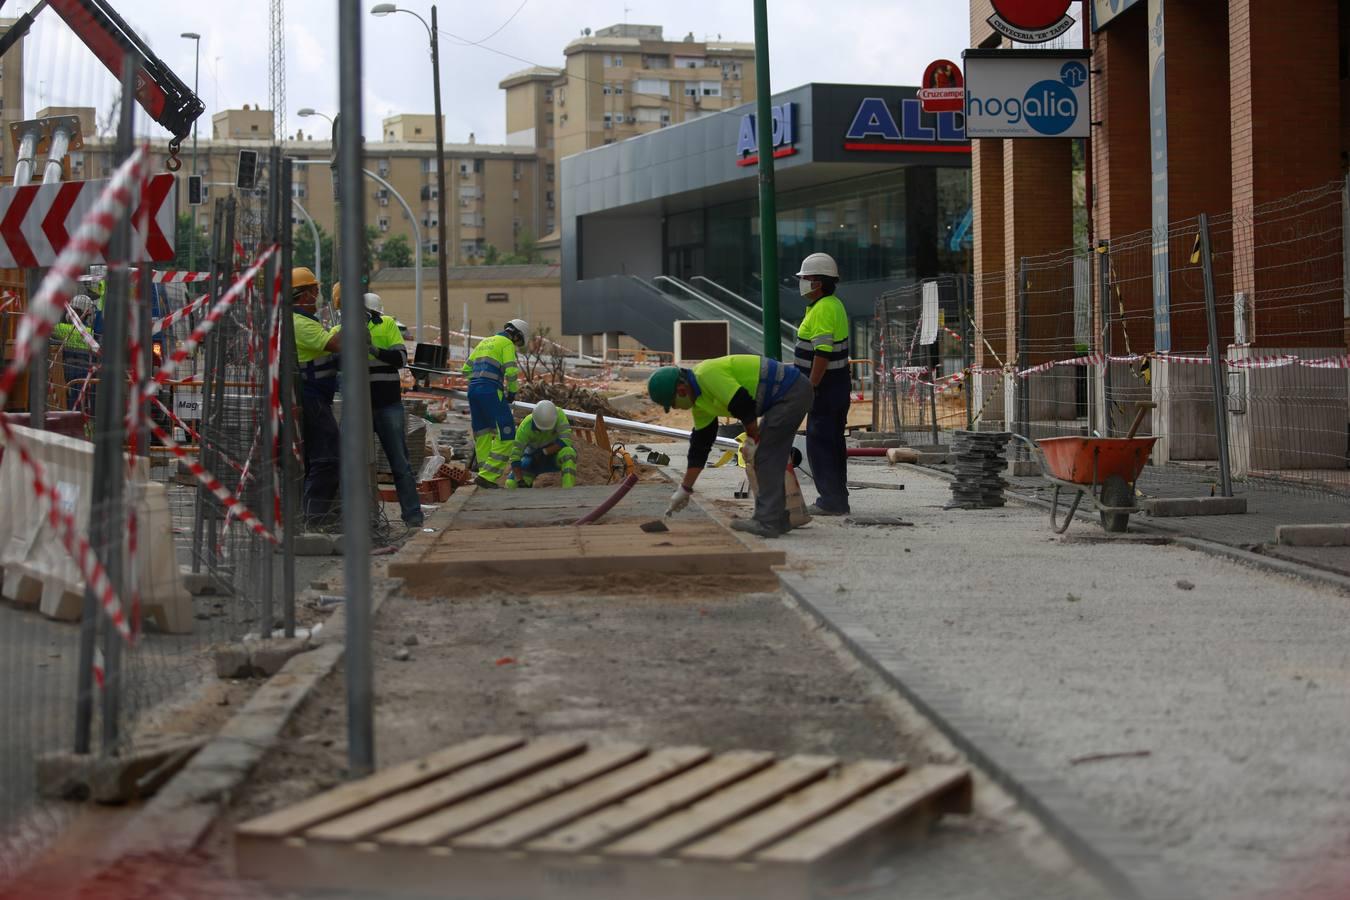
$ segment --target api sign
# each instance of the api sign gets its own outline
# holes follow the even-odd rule
[[[1086,51],[968,50],[963,55],[965,66],[966,133],[969,138],[1082,138],[1090,135],[1089,55]]]

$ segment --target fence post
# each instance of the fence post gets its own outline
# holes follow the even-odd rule
[[[973,355],[973,337],[967,305],[969,296],[967,276],[961,274],[957,279],[957,286],[959,310],[959,324],[962,355],[963,388],[966,410],[966,430],[974,430],[974,413],[973,402],[974,396]]]
[[[270,325],[265,331],[267,348],[261,355],[262,363],[258,404],[259,416],[260,456],[269,463],[259,466],[260,489],[256,494],[260,499],[260,518],[269,535],[275,533],[276,510],[272,500],[276,471],[271,462],[275,445],[272,425],[270,352],[272,332]],[[291,183],[282,179],[280,146],[275,144],[270,148],[268,168],[269,178],[267,215],[264,221],[262,246],[266,247],[277,241],[282,226],[281,193],[283,185],[289,200]],[[275,601],[274,592],[275,556],[269,543],[255,537],[252,541],[259,545],[264,564],[260,566],[261,619],[259,633],[265,641],[272,636],[275,620],[274,609]],[[274,253],[265,266],[263,294],[265,307],[274,315],[277,311],[272,303],[280,262]],[[285,208],[289,215],[289,202]]]
[[[1199,225],[1206,311],[1216,424],[1215,431],[1218,448],[1222,497],[1233,497],[1228,436],[1228,416],[1226,390],[1226,367],[1223,351],[1219,344],[1214,278],[1209,226],[1207,214],[1202,213],[1199,218]]]
[[[48,387],[51,345],[50,334],[44,337],[34,339],[34,349],[29,370],[28,395],[30,426],[35,429],[44,429]],[[25,270],[25,291],[30,304],[40,288],[44,270],[33,268]]]
[[[198,460],[210,470],[211,464],[206,440],[207,424],[212,405],[210,401],[216,344],[213,334],[209,334],[201,350],[204,359],[201,376],[198,427]],[[229,277],[229,267],[219,264],[223,242],[227,199],[218,199],[214,206],[212,217],[210,268],[211,276],[208,285],[210,308],[214,307]],[[192,571],[199,574],[202,570],[206,495],[205,488],[198,484],[195,491],[192,549]]]
[[[1112,343],[1110,288],[1110,249],[1108,241],[1103,240],[1098,243],[1098,257],[1099,328],[1103,358],[1102,375],[1102,430],[1105,437],[1112,437],[1111,363],[1110,358],[1113,352]]]
[[[282,595],[284,635],[289,638],[295,637],[295,543],[299,478],[296,471],[294,452],[294,420],[291,412],[294,408],[295,348],[291,299],[292,230],[283,212],[281,243],[281,295],[278,310],[280,321],[279,395],[282,408],[278,453],[282,503]],[[292,163],[290,159],[282,159],[281,184],[292,184]]]
[[[1017,288],[1017,332],[1016,336],[1017,350],[1017,372],[1025,371],[1029,367],[1027,334],[1028,310],[1027,259],[1024,255],[1019,260]],[[1030,439],[1030,415],[1029,378],[1021,380],[1015,372],[1012,379],[1018,410],[1018,427],[1022,435]],[[1027,451],[1024,444],[1018,443],[1018,458],[1026,458]]]
[[[871,351],[872,362],[871,366],[872,384],[872,431],[874,435],[880,431],[879,422],[879,398],[878,393],[879,377],[882,355],[882,348],[880,328],[880,316],[874,308],[874,315],[872,329],[873,333]],[[878,299],[878,303],[884,307],[884,295]]]

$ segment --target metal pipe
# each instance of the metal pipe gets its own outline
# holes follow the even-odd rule
[[[638,482],[638,476],[630,473],[608,499],[574,522],[573,525],[582,525],[594,523],[622,500]]]
[[[281,349],[279,365],[280,398],[282,409],[278,450],[281,485],[283,525],[282,542],[282,595],[284,635],[289,638],[295,637],[295,540],[298,511],[297,501],[301,480],[297,475],[293,451],[294,441],[293,393],[294,387],[295,346],[291,300],[292,237],[291,228],[283,229],[281,240],[281,301],[278,313],[281,318]],[[291,184],[292,160],[282,159],[283,183]]]
[[[47,161],[45,165],[42,183],[47,184],[60,183],[64,174],[62,162],[68,152],[71,135],[68,126],[61,125],[54,128]]]
[[[1222,497],[1233,497],[1229,446],[1225,359],[1219,344],[1215,289],[1208,217],[1203,212],[1199,218],[1199,229],[1209,343],[1216,423],[1215,431],[1218,447]]]
[[[761,273],[761,296],[764,355],[775,360],[781,359],[781,335],[780,331],[775,176],[767,14],[767,0],[754,0],[755,57],[756,67],[758,165]]]
[[[1111,357],[1113,351],[1110,294],[1110,247],[1108,241],[1102,240],[1098,247],[1098,278],[1101,349],[1104,360],[1102,371],[1103,406],[1101,427],[1103,435],[1109,438],[1113,433]]]
[[[321,245],[321,240],[318,228],[313,218],[299,201],[292,197],[292,203],[302,214],[309,226],[315,249],[314,260],[314,273],[317,282],[322,286]],[[287,168],[289,169],[290,160],[287,160]],[[286,272],[289,273],[289,267],[286,267]]]
[[[846,457],[885,457],[887,452],[887,448],[846,448]]]
[[[438,308],[441,333],[440,346],[449,348],[448,261],[454,249],[447,246],[447,208],[444,155],[444,131],[441,98],[437,9],[433,3],[430,10],[431,22],[429,28],[432,57],[438,177],[438,265],[439,290]],[[422,341],[421,291],[419,286],[418,292],[417,341]],[[418,242],[417,281],[420,286],[421,276],[420,249],[420,238]]]
[[[36,149],[40,133],[37,129],[31,128],[21,136],[12,185],[16,187],[26,186],[31,182],[36,163]]]
[[[368,170],[362,169],[361,171],[391,192],[407,214],[412,224],[414,235],[414,277],[415,299],[415,335],[418,342],[422,341],[423,319],[422,245],[422,239],[419,225],[405,199],[387,180]],[[442,330],[447,327],[443,315]],[[442,346],[447,346],[443,335]],[[440,258],[444,259],[443,252]]]
[[[282,200],[282,190],[289,196],[291,191],[290,180],[283,180],[281,146],[275,143],[269,150],[269,180],[267,216],[263,228],[264,244],[280,241],[281,232],[289,230],[288,224],[283,227],[285,205]],[[262,496],[270,499],[277,471],[270,458],[275,451],[272,414],[270,376],[259,380],[268,388],[259,391],[258,401],[260,451],[269,464],[260,466]],[[274,591],[275,555],[267,542],[255,537],[251,539],[262,555],[263,563],[260,567],[260,611],[259,634],[267,641],[274,631]],[[271,300],[270,290],[277,281],[281,261],[274,254],[265,265],[264,296]],[[260,512],[263,525],[269,534],[275,534],[276,510],[272,502],[263,502]],[[266,329],[268,351],[263,354],[264,361],[270,358],[272,328]],[[264,362],[263,371],[268,373],[270,367]]]
[[[34,337],[33,356],[34,363],[29,367],[28,397],[30,421],[30,427],[44,430],[47,401],[51,339],[50,332],[45,337]],[[30,300],[35,297],[39,289],[46,269],[26,269],[24,273],[26,295]]]
[[[342,307],[341,372],[344,398],[341,457],[342,519],[344,530],[344,563],[346,606],[345,665],[348,730],[348,770],[354,777],[369,774],[375,766],[370,577],[370,485],[368,480],[371,415],[368,399],[368,338],[364,305],[351,301]],[[362,45],[359,0],[339,0],[339,99],[342,112],[338,134],[338,178],[346,187],[340,222],[341,252],[339,263],[340,278],[353,292],[361,282],[365,225],[365,196],[359,188],[363,172],[361,164],[363,107],[362,84]]]

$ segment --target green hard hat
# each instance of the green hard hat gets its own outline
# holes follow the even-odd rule
[[[681,377],[680,368],[673,366],[660,367],[648,380],[648,390],[650,399],[655,403],[662,406],[667,412],[671,409],[676,393],[676,389]]]

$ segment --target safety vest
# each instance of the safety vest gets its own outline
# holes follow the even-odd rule
[[[298,311],[292,313],[299,371],[306,390],[313,391],[331,400],[336,391],[340,356],[327,350],[327,344],[333,332],[327,329],[312,315]]]
[[[850,355],[849,334],[850,329],[847,312],[838,297],[831,295],[820,299],[809,306],[798,331],[795,349],[796,368],[809,376],[817,350],[824,352],[827,356],[826,378],[847,378]]]
[[[729,405],[739,390],[744,389],[755,401],[757,415],[761,415],[783,397],[800,376],[792,367],[774,360],[753,355],[733,355],[701,362],[691,372],[696,397],[692,411],[695,431],[704,428],[720,417],[732,416]]]
[[[475,382],[495,384],[500,390],[504,385],[506,392],[515,393],[518,389],[518,373],[516,349],[515,344],[502,333],[484,339],[475,347],[461,370],[469,379],[471,385]]]
[[[400,366],[389,365],[372,356],[368,356],[370,394],[373,406],[377,408],[401,401]],[[380,349],[394,349],[400,351],[405,366],[407,359],[403,338],[396,320],[390,316],[381,316],[378,322],[368,320],[367,325],[373,347]]]
[[[79,351],[89,351],[89,345],[71,323],[61,322],[54,326],[52,332],[53,341],[60,345],[64,350]]]
[[[557,420],[553,429],[546,431],[539,428],[535,423],[532,414],[526,417],[516,431],[516,435],[511,454],[511,461],[514,465],[521,460],[526,450],[538,449],[558,441],[565,447],[572,446],[572,429],[565,413],[560,409],[557,414]]]

